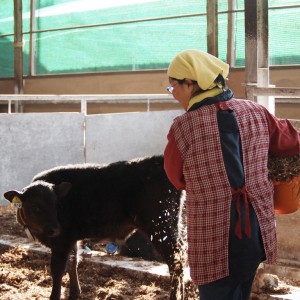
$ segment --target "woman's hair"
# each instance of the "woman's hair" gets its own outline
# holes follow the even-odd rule
[[[172,80],[176,80],[179,84],[183,84],[185,81],[185,79],[179,79],[171,77],[169,78]]]
[[[219,74],[214,81],[219,88],[223,88],[222,89],[224,92],[226,89],[226,85],[224,77],[220,74]],[[197,84],[199,89],[194,92],[192,96],[194,97],[195,96],[201,93],[206,92],[200,88],[197,82],[198,81],[192,80],[192,84]],[[185,80],[186,79],[179,79],[171,77],[170,78],[170,79],[175,80],[181,85],[184,84]]]
[[[170,78],[170,79],[175,80],[180,84],[183,84],[184,83],[186,79],[185,78],[183,79],[179,79],[171,77]],[[192,81],[193,84],[197,84],[197,81],[193,80]]]
[[[223,90],[225,91],[226,89],[226,85],[224,77],[220,74],[219,74],[215,80],[214,82],[218,85],[216,86],[220,86],[221,85]]]
[[[219,74],[214,81],[218,86],[222,86],[223,91],[224,90],[226,89],[226,85],[224,77],[220,74]],[[183,84],[185,81],[185,79],[179,79],[171,77],[170,78],[170,79],[175,80],[180,84]],[[197,84],[197,81],[193,80],[192,81],[193,84]],[[202,91],[204,90],[199,89]]]

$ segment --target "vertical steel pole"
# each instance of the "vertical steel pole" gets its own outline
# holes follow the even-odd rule
[[[31,0],[30,5],[30,47],[29,52],[30,50],[29,59],[29,74],[30,76],[35,75],[36,71],[35,64],[35,34],[33,33],[35,29],[35,8],[36,10],[35,0]]]
[[[268,0],[258,0],[258,56],[257,85],[259,87],[267,87],[267,88],[271,87],[269,83],[269,52],[268,39],[269,35],[268,24]],[[275,114],[275,98],[271,96],[257,96],[257,102],[265,106],[271,113]]]
[[[207,0],[207,47],[208,53],[209,53],[217,57],[218,57],[218,13],[217,15],[218,9],[218,0]]]
[[[15,79],[14,86],[14,90],[15,94],[23,94],[23,43],[22,20],[22,0],[14,0],[14,75]]]
[[[258,57],[257,50],[257,22],[258,18],[257,13],[257,0],[245,0],[245,58],[245,70],[246,84],[250,85],[257,84],[257,55]],[[250,99],[253,100],[255,99]]]
[[[228,30],[227,49],[227,63],[231,66],[229,67],[234,67],[236,62],[236,52],[235,39],[236,41],[235,32],[235,21],[236,17],[235,16],[235,12],[229,12],[235,10],[236,6],[236,0],[228,0],[228,27],[227,32]]]

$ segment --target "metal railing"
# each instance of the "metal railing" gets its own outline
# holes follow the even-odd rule
[[[300,88],[284,87],[259,87],[255,84],[248,84],[246,85],[247,97],[250,99],[254,99],[255,96],[270,96],[275,97],[281,99],[275,99],[276,104],[277,103],[296,103],[300,104]]]
[[[151,104],[178,104],[178,101],[174,100],[172,95],[164,94],[97,94],[59,95],[44,95],[4,94],[0,95],[0,104],[8,104],[8,113],[12,113],[12,107],[14,106],[16,112],[22,112],[18,109],[21,105],[32,104],[76,104],[76,103],[80,104],[80,112],[87,115],[87,109],[88,103],[99,104],[146,104],[146,111],[151,111]],[[251,99],[255,96],[272,96],[276,97],[275,102],[278,103],[293,103],[300,104],[300,88],[288,88],[278,87],[266,88],[248,85],[246,87],[248,94],[248,98]]]
[[[80,103],[81,107],[81,112],[87,115],[87,107],[88,103],[109,104],[146,104],[148,112],[151,108],[151,104],[157,103],[162,104],[177,104],[178,102],[173,99],[172,95],[164,94],[96,94],[90,95],[86,94],[82,95],[30,95],[2,94],[0,97],[0,103],[7,103],[8,107],[8,113],[12,113],[12,108],[13,104],[16,108],[21,105],[26,104],[69,104]],[[14,110],[18,113],[18,109]]]

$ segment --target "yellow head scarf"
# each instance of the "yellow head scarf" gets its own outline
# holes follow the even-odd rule
[[[225,78],[226,78],[229,72],[229,65],[225,63],[219,59],[205,52],[197,50],[187,50],[178,54],[172,61],[169,66],[167,74],[170,77],[178,79],[184,79],[186,78],[197,81],[200,88],[205,91],[212,89],[217,85],[213,82],[219,74]]]

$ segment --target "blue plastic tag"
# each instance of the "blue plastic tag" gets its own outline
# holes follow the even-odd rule
[[[105,248],[106,250],[109,254],[113,254],[117,252],[118,248],[118,245],[116,243],[110,242],[112,243],[108,243]]]

